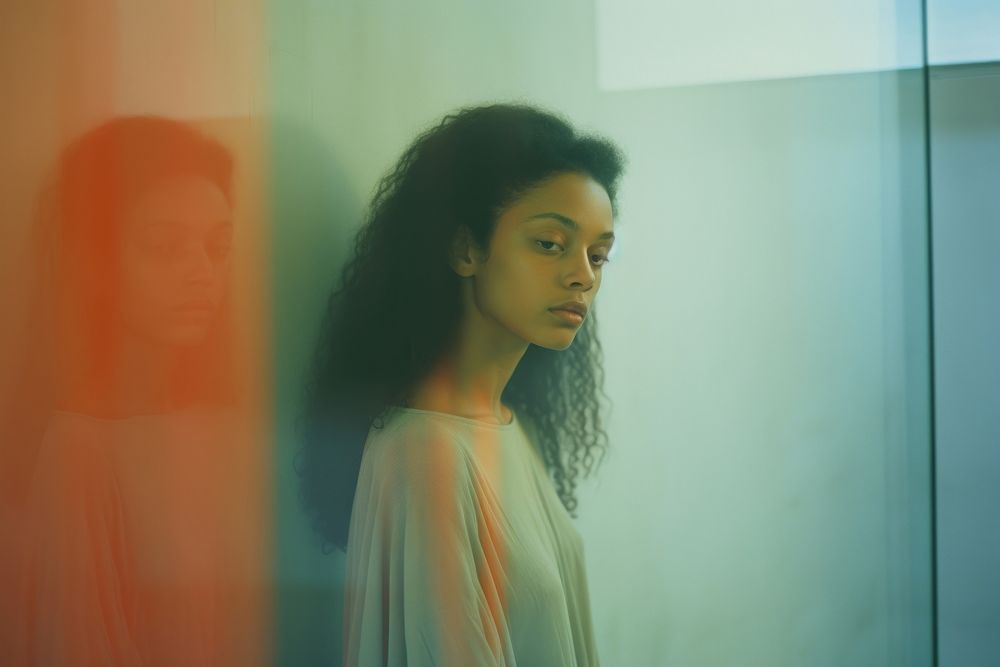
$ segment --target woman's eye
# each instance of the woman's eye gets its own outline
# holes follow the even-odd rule
[[[535,243],[541,244],[558,245],[556,242],[543,240],[539,240]],[[544,250],[551,250],[551,248],[543,247]]]
[[[593,258],[595,262],[599,265],[604,265],[611,261],[607,256],[603,255],[594,255]]]

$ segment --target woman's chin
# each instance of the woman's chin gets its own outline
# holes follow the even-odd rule
[[[548,336],[543,339],[534,341],[534,344],[547,349],[558,351],[566,350],[570,347],[575,339],[576,335],[576,331],[568,331],[560,336]]]

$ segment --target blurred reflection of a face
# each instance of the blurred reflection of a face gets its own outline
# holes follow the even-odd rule
[[[121,238],[121,301],[127,333],[154,344],[169,346],[188,346],[201,344],[216,320],[228,287],[232,230],[232,212],[228,201],[220,188],[204,177],[184,176],[161,182],[140,195],[126,211]]]

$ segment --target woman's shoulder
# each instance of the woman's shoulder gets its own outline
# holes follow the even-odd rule
[[[394,484],[420,488],[426,482],[463,478],[469,469],[469,457],[461,429],[443,420],[414,413],[397,413],[390,417],[382,428],[371,430],[365,445],[363,472],[367,469],[368,474],[391,479]]]
[[[58,468],[76,469],[81,464],[92,468],[97,462],[107,459],[107,447],[114,434],[114,424],[106,420],[96,419],[86,415],[60,411],[53,411],[46,422],[39,447],[38,464],[43,465],[47,464]]]
[[[81,522],[96,508],[108,508],[116,503],[116,475],[108,447],[108,425],[79,415],[54,413],[46,425],[33,466],[27,493],[26,515],[38,526],[34,529],[46,536],[53,531],[51,521]]]
[[[444,420],[418,413],[397,411],[390,414],[382,429],[372,429],[366,445],[388,457],[423,458],[433,453],[440,455],[446,452],[458,453],[464,437],[461,428]]]

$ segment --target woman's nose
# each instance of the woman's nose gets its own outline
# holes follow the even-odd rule
[[[209,252],[201,243],[193,244],[188,253],[185,269],[185,276],[189,282],[205,283],[209,283],[214,279],[217,269],[215,262]]]
[[[590,263],[590,259],[589,254],[585,254],[582,263],[579,260],[574,263],[573,271],[570,275],[571,284],[584,287],[585,290],[589,290],[593,285],[596,279],[596,275],[594,270]]]

